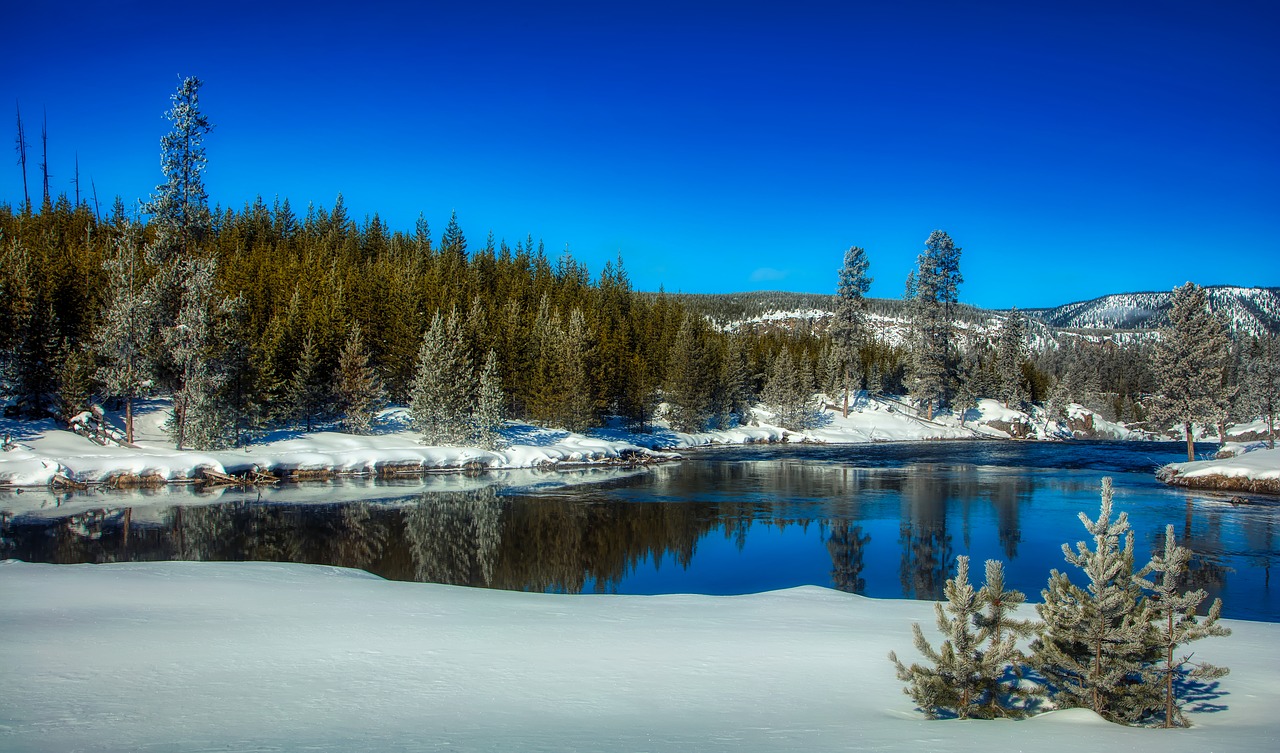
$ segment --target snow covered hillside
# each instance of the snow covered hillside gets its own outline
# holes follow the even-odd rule
[[[872,599],[814,587],[734,597],[529,594],[380,580],[357,570],[270,563],[139,563],[100,565],[46,565],[0,562],[0,668],[0,749],[7,751],[143,750],[404,751],[451,750],[557,751],[804,751],[948,752],[993,750],[1159,752],[1264,751],[1276,746],[1275,710],[1280,704],[1280,624],[1224,620],[1234,635],[1198,644],[1196,658],[1231,667],[1232,673],[1193,704],[1191,730],[1123,728],[1082,710],[1051,712],[1023,721],[928,721],[911,706],[886,656],[890,649],[912,662],[911,622],[919,622],[936,646],[931,602]]]
[[[1114,294],[1087,301],[1069,303],[1053,308],[1024,310],[1028,318],[1028,344],[1034,352],[1051,346],[1066,337],[1124,340],[1151,337],[1152,331],[1167,324],[1172,291]],[[732,296],[685,296],[681,297],[703,312],[723,331],[738,331],[746,329],[826,332],[834,311],[836,297],[801,294],[761,293]],[[1205,288],[1211,312],[1225,316],[1232,331],[1252,335],[1280,329],[1280,288],[1250,288],[1223,286]],[[889,299],[868,299],[871,329],[878,339],[897,346],[905,342],[908,325],[907,311],[901,301]],[[960,332],[991,338],[1007,312],[963,306],[957,312],[956,325]]]
[[[1107,295],[1093,300],[1067,304],[1055,308],[1028,312],[1054,327],[1063,328],[1153,329],[1166,325],[1172,301],[1172,291]],[[1253,336],[1280,328],[1280,288],[1248,288],[1228,286],[1205,287],[1211,311],[1226,317],[1232,331]]]

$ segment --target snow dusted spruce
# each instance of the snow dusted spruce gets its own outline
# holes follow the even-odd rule
[[[867,328],[866,296],[873,278],[868,276],[869,263],[864,248],[853,246],[846,251],[843,264],[839,272],[837,288],[837,301],[831,333],[832,343],[830,350],[834,362],[832,371],[839,377],[843,417],[848,418],[850,395],[856,383],[862,379],[860,352],[869,339]]]
[[[945,583],[946,605],[934,604],[938,632],[945,637],[937,651],[929,644],[918,623],[912,625],[915,649],[932,664],[905,666],[892,651],[889,655],[906,694],[930,717],[988,718],[1025,715],[1038,694],[1046,692],[1056,708],[1087,708],[1109,720],[1126,724],[1149,724],[1158,718],[1165,727],[1190,726],[1177,697],[1191,685],[1225,676],[1229,671],[1180,652],[1182,645],[1205,637],[1230,635],[1232,630],[1220,625],[1221,599],[1215,601],[1202,621],[1195,612],[1206,596],[1204,590],[1181,591],[1192,552],[1176,543],[1172,525],[1166,527],[1164,550],[1135,574],[1133,533],[1123,512],[1112,522],[1112,479],[1103,478],[1101,512],[1095,521],[1080,513],[1081,520],[1094,538],[1093,549],[1080,541],[1075,551],[1063,544],[1066,561],[1080,568],[1090,581],[1086,589],[1072,584],[1066,575],[1054,569],[1037,609],[1043,624],[1015,619],[1010,615],[1024,600],[1023,593],[1005,590],[1002,563],[988,560],[985,585],[977,591],[968,583],[968,556],[957,557],[957,575]],[[1022,667],[1029,662],[1042,677],[1044,688],[1038,689],[1022,681]],[[1030,660],[1017,647],[1017,640],[1034,637]],[[1162,574],[1158,582],[1145,577],[1152,572]]]
[[[385,395],[381,380],[369,363],[368,353],[364,345],[360,326],[358,322],[352,325],[348,338],[340,354],[336,376],[335,395],[344,431],[354,434],[366,434],[370,431],[374,417],[382,405]]]
[[[1043,634],[1032,645],[1031,665],[1047,679],[1054,703],[1060,708],[1085,707],[1109,720],[1124,723],[1137,723],[1158,706],[1158,689],[1143,676],[1150,647],[1151,614],[1134,571],[1134,536],[1124,511],[1112,521],[1112,483],[1109,477],[1102,479],[1101,508],[1097,520],[1090,520],[1084,512],[1078,516],[1093,539],[1092,550],[1085,541],[1078,542],[1074,551],[1065,543],[1062,551],[1067,562],[1081,569],[1088,580],[1087,589],[1073,584],[1065,573],[1053,569],[1037,610],[1044,623]]]
[[[1150,670],[1153,680],[1160,688],[1164,701],[1164,727],[1191,726],[1178,701],[1179,692],[1185,692],[1188,683],[1220,678],[1229,673],[1229,669],[1204,662],[1192,662],[1192,654],[1178,654],[1180,646],[1205,637],[1230,636],[1231,629],[1218,625],[1222,604],[1221,599],[1215,599],[1203,621],[1197,618],[1196,611],[1207,595],[1203,589],[1180,592],[1181,584],[1187,573],[1192,553],[1190,549],[1177,545],[1172,524],[1166,527],[1164,551],[1152,558],[1149,569],[1161,575],[1159,582],[1140,578],[1140,585],[1152,592],[1152,612],[1155,630],[1153,644],[1160,650],[1161,658],[1159,664]]]
[[[908,280],[907,297],[911,312],[911,392],[915,400],[925,411],[927,420],[932,420],[935,412],[945,405],[954,373],[950,360],[955,337],[952,309],[958,301],[958,287],[963,281],[959,268],[960,250],[946,232],[935,230],[928,237],[925,249],[917,258],[917,271]]]
[[[1190,282],[1174,290],[1169,327],[1163,328],[1157,344],[1152,367],[1160,390],[1153,407],[1156,423],[1181,425],[1186,439],[1188,462],[1194,461],[1193,423],[1222,425],[1230,397],[1224,372],[1228,364],[1230,341],[1225,323],[1210,313],[1204,289]]]
[[[1033,632],[1030,623],[1012,618],[1010,612],[1025,600],[1021,592],[1004,590],[1003,563],[990,559],[986,564],[987,584],[975,591],[968,578],[969,557],[962,555],[957,558],[957,575],[945,583],[946,606],[935,604],[936,627],[945,638],[938,650],[933,650],[917,622],[912,625],[915,648],[933,664],[904,666],[893,651],[889,653],[900,680],[908,684],[903,690],[931,719],[951,714],[961,719],[1021,716],[1026,712],[1023,702],[1026,696],[1018,684],[1025,658],[1015,643]]]

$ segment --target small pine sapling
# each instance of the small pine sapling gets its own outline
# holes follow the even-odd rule
[[[935,604],[935,611],[938,630],[946,637],[937,651],[928,643],[918,623],[913,624],[914,645],[917,650],[931,662],[932,666],[913,664],[907,668],[891,650],[889,657],[896,667],[898,679],[908,684],[903,690],[929,718],[937,718],[951,712],[961,719],[986,716],[992,705],[989,695],[1004,673],[1004,663],[997,664],[1001,653],[984,651],[982,646],[988,639],[987,631],[974,628],[983,600],[970,583],[968,575],[968,556],[957,557],[957,575],[946,582],[945,591],[947,605]],[[1011,636],[1006,643],[1012,644]]]
[[[1152,558],[1149,569],[1162,575],[1159,581],[1140,579],[1141,585],[1152,592],[1153,612],[1156,635],[1153,640],[1160,650],[1161,659],[1153,671],[1159,681],[1160,691],[1163,696],[1164,727],[1191,726],[1178,703],[1176,678],[1203,680],[1220,678],[1229,673],[1229,669],[1202,662],[1192,662],[1192,654],[1178,655],[1178,648],[1186,643],[1206,637],[1230,636],[1230,629],[1217,624],[1221,611],[1221,599],[1215,599],[1203,621],[1197,619],[1196,610],[1206,597],[1205,590],[1179,592],[1181,581],[1187,572],[1192,553],[1190,549],[1177,545],[1172,524],[1166,527],[1164,552]]]
[[[1093,538],[1093,550],[1082,540],[1074,551],[1065,543],[1062,548],[1067,562],[1081,569],[1088,580],[1087,589],[1074,585],[1064,573],[1053,570],[1037,610],[1044,623],[1043,635],[1032,644],[1032,664],[1046,679],[1056,704],[1061,708],[1081,707],[1090,709],[1109,720],[1127,724],[1139,721],[1158,705],[1145,672],[1151,632],[1149,608],[1137,580],[1148,572],[1133,573],[1133,535],[1125,512],[1112,521],[1112,479],[1103,478],[1100,515],[1092,521],[1083,512],[1078,515]]]
[[[1026,714],[1026,703],[1035,693],[1031,690],[1023,687],[1021,681],[1023,668],[1027,663],[1027,658],[1017,645],[1018,640],[1031,638],[1038,633],[1038,623],[1013,617],[1013,613],[1025,602],[1025,595],[1020,591],[1006,589],[1003,562],[992,559],[985,562],[985,583],[978,593],[984,611],[975,617],[975,624],[986,636],[985,656],[992,666],[1010,669],[999,676],[993,677],[986,691],[987,705],[984,715],[991,717],[1020,717]]]

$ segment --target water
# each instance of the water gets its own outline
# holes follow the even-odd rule
[[[387,578],[542,591],[577,592],[737,594],[812,584],[883,598],[938,599],[959,555],[969,555],[979,576],[983,559],[1005,560],[1010,584],[1036,601],[1052,567],[1076,574],[1063,560],[1061,545],[1087,536],[1076,514],[1098,515],[1100,478],[1114,477],[1116,510],[1129,513],[1141,562],[1162,546],[1165,524],[1197,552],[1190,583],[1223,600],[1225,616],[1280,622],[1280,605],[1270,584],[1270,565],[1277,558],[1280,520],[1278,500],[1169,489],[1154,480],[1155,467],[1184,457],[1181,444],[1101,443],[938,442],[847,446],[748,446],[691,452],[685,461],[637,471],[588,471],[570,476],[523,474],[392,484],[361,482],[291,487],[275,491],[202,496],[190,491],[116,492],[58,498],[56,508],[34,509],[14,495],[1,498],[0,524],[0,556],[53,563],[172,559],[297,561],[363,568]]]

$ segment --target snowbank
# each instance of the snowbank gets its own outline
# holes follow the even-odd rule
[[[1167,464],[1157,472],[1157,477],[1166,483],[1192,488],[1280,494],[1280,448],[1266,449],[1263,443],[1244,446],[1236,445],[1234,451],[1244,450],[1230,456],[1211,460]]]
[[[1214,713],[1192,713],[1190,730],[1132,729],[1109,724],[1087,711],[1054,712],[1024,722],[926,721],[902,692],[886,654],[891,648],[912,662],[910,623],[920,621],[935,644],[931,603],[869,599],[814,587],[736,597],[565,595],[515,593],[380,580],[356,570],[268,563],[138,563],[103,565],[0,564],[0,668],[0,748],[6,751],[143,750],[415,751],[419,750],[762,751],[933,751],[1021,750],[1244,751],[1275,749],[1275,710],[1280,704],[1280,625],[1226,620],[1234,635],[1197,644],[1197,657],[1233,669],[1199,704]]]
[[[360,436],[331,431],[279,433],[241,449],[211,452],[179,451],[160,428],[169,410],[159,403],[138,416],[134,447],[102,446],[46,421],[26,425],[14,448],[0,455],[0,483],[15,486],[44,486],[59,476],[77,483],[104,483],[123,478],[163,481],[194,479],[206,470],[226,475],[258,470],[278,475],[300,475],[316,472],[350,474],[422,473],[434,471],[533,468],[575,464],[674,459],[679,456],[655,451],[627,441],[512,424],[503,431],[509,446],[493,452],[473,447],[437,447],[421,445],[421,434],[406,428],[401,411],[388,411],[383,417],[384,433]]]

